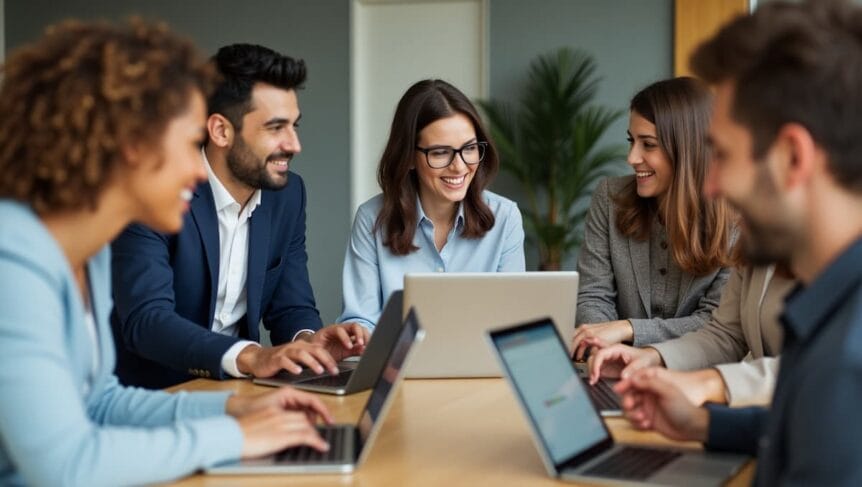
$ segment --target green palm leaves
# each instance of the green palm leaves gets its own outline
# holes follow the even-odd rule
[[[480,101],[492,136],[500,152],[502,168],[512,174],[521,184],[527,196],[527,208],[522,208],[528,235],[539,248],[541,268],[547,270],[559,269],[565,256],[580,243],[582,228],[591,192],[599,178],[613,172],[613,163],[625,158],[625,146],[619,145],[596,147],[603,133],[625,112],[591,104],[601,79],[595,75],[596,65],[592,57],[584,51],[564,48],[538,58],[531,63],[528,84],[517,108],[499,101]]]

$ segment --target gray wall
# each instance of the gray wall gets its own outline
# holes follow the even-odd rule
[[[517,101],[532,59],[557,48],[567,46],[582,48],[593,54],[598,65],[597,74],[603,78],[596,102],[618,109],[627,109],[629,101],[636,91],[653,81],[673,76],[673,0],[543,0],[539,3],[516,0],[490,0],[490,94],[493,99]],[[520,201],[522,194],[516,181],[502,173],[491,189]],[[628,119],[625,115],[609,129],[602,142],[625,143]],[[538,258],[537,251],[528,245],[527,252],[528,269],[535,268]],[[575,268],[575,255],[565,263],[565,268]]]
[[[162,19],[193,38],[207,53],[231,42],[257,42],[307,60],[311,71],[307,89],[299,95],[304,117],[301,132],[304,149],[294,167],[306,180],[309,190],[308,245],[312,282],[324,322],[334,320],[341,308],[341,267],[350,221],[349,106],[350,0],[258,0],[246,3],[229,0],[128,0],[121,2],[110,0],[31,0],[6,3],[6,45],[9,49],[38,37],[44,26],[67,17],[92,18],[98,17],[119,18],[135,13]],[[562,46],[582,47],[595,55],[602,80],[598,101],[616,108],[624,108],[635,91],[649,82],[672,75],[673,0],[546,0],[531,2],[520,0],[490,0],[490,95],[494,98],[516,98],[530,62],[536,56]],[[503,173],[491,189],[517,199],[521,198],[517,185]],[[624,142],[627,120],[622,118],[606,135],[607,142]],[[528,248],[528,265],[536,266],[536,250]],[[574,267],[574,255],[567,263],[568,268]]]
[[[47,25],[68,17],[119,19],[134,14],[166,21],[175,29],[191,37],[208,55],[221,46],[236,42],[250,42],[262,44],[292,56],[304,58],[309,66],[308,87],[299,94],[303,116],[300,132],[303,150],[291,167],[304,178],[308,189],[308,233],[309,268],[319,308],[324,322],[332,322],[341,311],[341,264],[351,218],[349,191],[349,48],[350,43],[349,0],[258,0],[248,3],[231,0],[66,0],[59,2],[48,0],[28,0],[5,3],[6,45],[9,49],[37,38]]]

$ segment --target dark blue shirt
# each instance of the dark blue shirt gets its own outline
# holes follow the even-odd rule
[[[787,299],[785,310],[781,318],[785,331],[785,344],[772,405],[768,411],[761,408],[732,409],[710,405],[710,423],[707,449],[758,452],[757,485],[862,485],[862,418],[859,413],[862,402],[862,239],[855,242],[831,264],[807,288],[798,287]]]

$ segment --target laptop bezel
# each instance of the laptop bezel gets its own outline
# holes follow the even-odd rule
[[[580,382],[583,392],[587,397],[594,412],[601,422],[605,435],[604,439],[575,454],[558,462],[554,461],[549,447],[540,433],[536,420],[531,412],[526,406],[526,401],[519,387],[512,377],[512,373],[502,355],[497,343],[497,339],[517,333],[548,326],[552,329],[557,340],[564,353],[566,349],[552,318],[546,317],[532,321],[488,330],[486,337],[508,383],[518,396],[519,406],[530,423],[531,436],[536,444],[548,472],[553,476],[559,476],[562,471],[576,467],[612,449],[615,444],[611,434],[597,407],[590,397],[583,379],[577,372],[573,363],[567,360],[572,372]]]
[[[399,336],[411,327],[416,327],[408,350],[402,363],[380,409],[377,420],[373,421],[367,438],[363,441],[361,426],[361,422],[366,413],[372,398],[373,391],[384,377],[385,368],[391,358],[391,354],[395,352],[393,348],[374,384],[370,389],[371,391],[359,417],[355,423],[357,455],[356,464],[357,469],[367,458],[371,447],[376,439],[395,400],[396,393],[405,377],[406,368],[418,345],[425,338],[425,332],[420,323],[415,309],[411,307],[400,331]]]

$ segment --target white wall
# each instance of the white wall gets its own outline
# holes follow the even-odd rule
[[[352,168],[351,175],[351,214],[364,201],[380,191],[376,181],[376,168],[387,139],[396,104],[408,87],[417,81],[427,78],[440,78],[452,83],[472,99],[487,96],[487,0],[442,0],[430,1],[404,0],[352,0],[351,25],[351,127]]]

